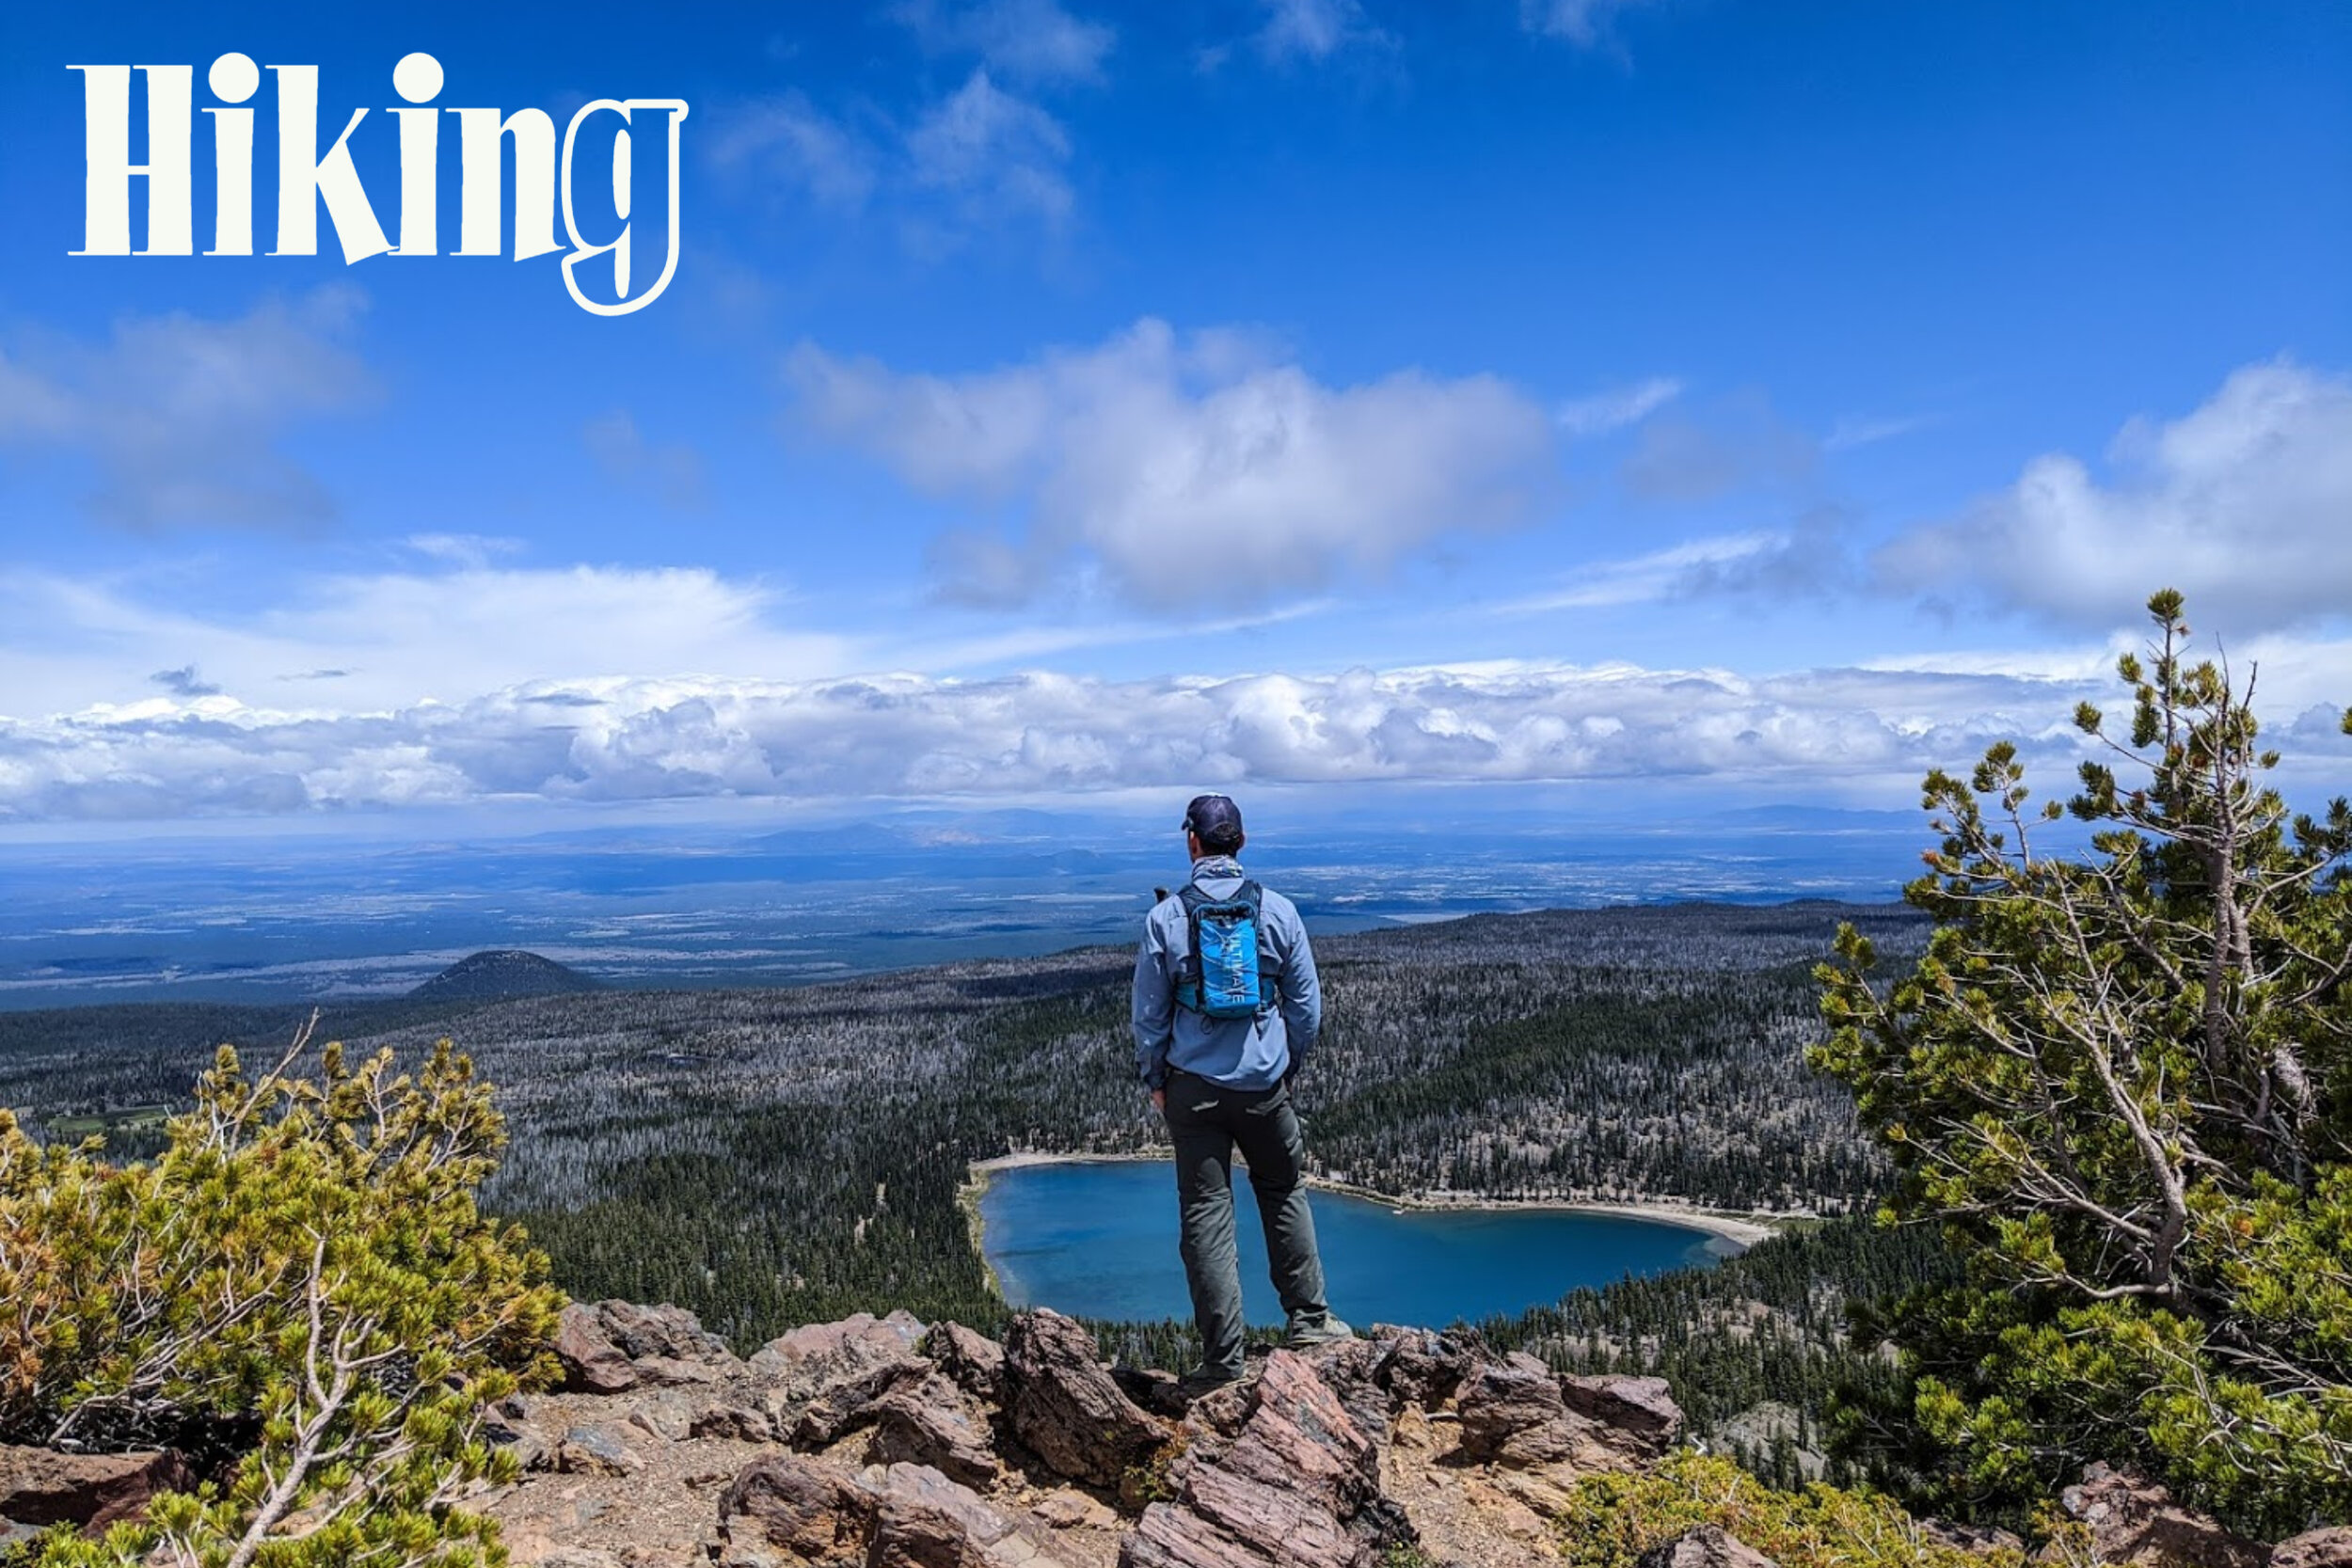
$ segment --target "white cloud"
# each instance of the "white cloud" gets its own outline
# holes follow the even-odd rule
[[[1638,423],[1682,393],[1683,383],[1670,377],[1651,377],[1629,386],[1613,388],[1563,404],[1555,415],[1562,429],[1574,437],[1593,437]]]
[[[230,700],[277,706],[298,695],[304,719],[405,709],[421,702],[464,703],[485,691],[557,677],[612,677],[628,673],[807,675],[854,666],[860,657],[846,639],[786,626],[792,609],[781,594],[760,583],[730,580],[704,568],[501,567],[469,541],[426,537],[453,568],[322,577],[295,582],[280,605],[234,616],[208,612],[203,596],[84,582],[26,571],[0,572],[0,710],[18,720],[157,699],[143,695],[147,672],[188,667]]]
[[[914,183],[952,197],[966,219],[978,222],[1032,214],[1053,230],[1068,218],[1074,199],[1066,173],[1072,147],[1059,122],[1041,107],[996,87],[984,68],[974,72],[961,88],[930,107],[906,135]]]
[[[1873,417],[1849,416],[1838,418],[1821,442],[1823,451],[1833,452],[1852,450],[1905,436],[1939,423],[1938,417],[1931,415]]]
[[[1756,678],[1713,669],[1504,664],[1114,682],[1040,673],[968,683],[904,673],[795,682],[755,678],[580,679],[522,683],[453,702],[328,714],[250,706],[230,696],[156,698],[42,720],[0,720],[0,816],[22,818],[302,812],[512,797],[633,801],[723,794],[777,798],[993,796],[1222,784],[1614,780],[1687,776],[1731,782],[1914,782],[1926,766],[1970,761],[1993,738],[2018,737],[2061,779],[2080,742],[2064,719],[2084,685],[1954,673],[1828,670]]]
[[[946,794],[1009,797],[1196,784],[1700,779],[1885,792],[1908,787],[1928,766],[1966,764],[1993,738],[2023,739],[2045,788],[2060,787],[2082,743],[2066,720],[2077,699],[2112,701],[2114,645],[1883,659],[1875,666],[1778,673],[1517,661],[1323,673],[1209,673],[1117,680],[1035,672],[978,680],[888,670],[889,652],[787,626],[794,606],[772,591],[699,571],[471,566],[318,580],[277,610],[227,623],[112,588],[12,573],[0,582],[0,821],[270,815],[522,799],[641,801],[699,797],[901,799]],[[2271,637],[2233,651],[2263,668],[2263,706],[2304,773],[2342,772],[2352,745],[2331,728],[2352,684],[2352,643]],[[897,655],[936,666],[1055,653],[1080,637],[1147,639],[1167,628],[1141,623],[1067,633],[1027,626],[995,647],[903,644]],[[1596,591],[1640,587],[1634,566],[1666,574],[1741,562],[1778,544],[1730,538],[1637,562]],[[1250,617],[1199,621],[1181,647],[1228,649]]]
[[[1165,324],[1148,319],[1095,349],[1053,352],[1026,365],[959,377],[898,372],[871,359],[843,359],[804,344],[787,366],[804,420],[877,455],[920,489],[988,505],[1015,502],[1029,515],[1027,538],[1016,544],[978,536],[942,546],[951,594],[999,604],[1044,588],[1073,551],[1134,601],[1160,609],[1253,601],[1375,570],[1449,532],[1507,525],[1549,486],[1553,437],[1544,410],[1490,375],[1441,380],[1407,370],[1359,387],[1329,388],[1229,333],[1181,339]]]
[[[868,140],[843,122],[815,108],[802,93],[793,92],[746,104],[722,116],[709,144],[708,157],[723,170],[747,170],[773,181],[805,188],[819,204],[844,210],[858,210],[871,197],[881,177],[880,156]]]
[[[1612,42],[1611,24],[1617,15],[1657,2],[1653,0],[1520,0],[1521,25],[1528,32],[1563,40],[1581,48],[1599,48]]]
[[[2132,621],[2153,589],[2171,585],[2186,594],[2191,623],[2241,633],[2282,627],[2352,610],[2352,381],[2280,360],[2241,368],[2204,404],[2172,422],[2132,421],[2111,445],[2106,483],[2075,456],[2050,453],[2026,465],[2016,485],[1953,520],[1915,530],[1880,549],[1870,564],[1883,585],[1947,601],[1979,599],[2067,624],[2101,627]]]
[[[1789,535],[1773,532],[1753,532],[1700,539],[1624,561],[1597,563],[1574,574],[1560,588],[1508,602],[1497,608],[1500,613],[1532,613],[1576,609],[1594,609],[1651,602],[1689,593],[1707,571],[1745,562],[1788,547]]]
[[[81,454],[91,460],[100,480],[88,504],[104,520],[140,532],[191,525],[312,527],[335,516],[335,502],[316,478],[276,448],[281,435],[305,420],[351,408],[372,397],[375,383],[346,343],[365,298],[348,287],[327,287],[293,301],[270,300],[233,321],[208,321],[183,313],[121,320],[105,346],[51,342],[0,356],[0,443]]]
[[[1372,22],[1359,0],[1263,0],[1267,21],[1251,39],[1260,54],[1272,62],[1299,58],[1321,61],[1349,48],[1386,48],[1394,46],[1394,39]]]
[[[937,0],[911,0],[895,8],[893,16],[911,28],[932,52],[977,54],[984,65],[1013,80],[1038,84],[1101,81],[1104,60],[1116,45],[1117,32],[1108,24],[1074,16],[1053,0],[988,0],[970,6],[944,5]]]
[[[475,568],[485,567],[491,561],[519,554],[526,548],[524,541],[508,536],[495,536],[469,533],[427,532],[408,535],[400,542],[406,548],[428,559]]]

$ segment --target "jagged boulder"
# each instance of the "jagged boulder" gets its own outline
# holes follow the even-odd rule
[[[68,1522],[94,1530],[139,1515],[156,1492],[193,1489],[196,1480],[183,1456],[169,1450],[150,1450],[113,1454],[70,1454],[39,1448],[0,1445],[0,1521],[34,1528]]]
[[[1679,1537],[1651,1549],[1638,1558],[1637,1568],[1778,1568],[1773,1560],[1741,1543],[1719,1526],[1702,1525]]]
[[[614,1299],[593,1305],[571,1303],[561,1315],[554,1348],[569,1391],[613,1394],[640,1386],[715,1383],[742,1372],[743,1367],[722,1339],[704,1329],[692,1312],[671,1306],[645,1307]]]
[[[2164,1486],[2134,1470],[2099,1463],[2087,1466],[2080,1482],[2062,1491],[2059,1503],[2069,1517],[2089,1527],[2094,1554],[2100,1561],[2154,1568],[2264,1568],[2271,1556],[2266,1549],[2232,1532],[2212,1518],[2179,1505]]]
[[[952,1321],[937,1323],[922,1340],[919,1349],[947,1376],[969,1394],[983,1401],[995,1402],[1002,1398],[1005,1360],[1003,1349],[989,1338]]]
[[[739,1471],[722,1496],[718,1507],[719,1560],[729,1568],[779,1568],[783,1565],[864,1563],[876,1527],[880,1504],[873,1493],[838,1471],[804,1455],[779,1453],[758,1459]]]
[[[896,1386],[868,1408],[875,1432],[868,1454],[877,1463],[906,1463],[932,1467],[962,1484],[982,1488],[992,1485],[1004,1474],[1004,1465],[993,1448],[993,1433],[984,1412],[974,1409],[958,1385],[934,1373],[918,1382]]]
[[[1412,1527],[1380,1491],[1377,1449],[1304,1356],[1278,1350],[1255,1381],[1235,1394],[1220,1394],[1184,1423],[1182,1453],[1168,1472],[1175,1497],[1150,1504],[1121,1549],[1120,1568],[1369,1568],[1386,1549],[1413,1544]]]
[[[834,1323],[805,1325],[772,1340],[749,1360],[748,1376],[763,1388],[762,1400],[779,1437],[805,1445],[819,1445],[849,1430],[859,1413],[897,1384],[919,1380],[932,1370],[932,1363],[916,1350],[926,1332],[923,1323],[902,1311],[879,1320],[864,1312]]]
[[[562,1309],[553,1348],[564,1373],[564,1387],[568,1391],[610,1394],[625,1391],[636,1386],[637,1375],[627,1355],[606,1336],[595,1307],[574,1302]]]
[[[1375,1325],[1371,1338],[1387,1346],[1376,1374],[1378,1382],[1399,1401],[1431,1412],[1454,1398],[1483,1359],[1475,1347],[1461,1338],[1426,1329]]]
[[[1095,1342],[1085,1326],[1048,1309],[1017,1315],[1008,1332],[1004,1348],[1008,1415],[1013,1434],[1056,1473],[1073,1481],[1117,1487],[1125,1472],[1145,1463],[1170,1436],[1165,1424],[1135,1403],[1097,1361]]]
[[[928,1466],[901,1463],[889,1465],[881,1497],[869,1561],[871,1568],[1067,1568],[1046,1544],[1044,1528],[994,1507],[974,1492]]]
[[[1569,1375],[1558,1379],[1565,1407],[1593,1425],[1603,1446],[1618,1449],[1630,1458],[1653,1459],[1664,1456],[1681,1434],[1685,1417],[1672,1398],[1668,1382],[1661,1377],[1617,1375],[1586,1376]]]
[[[1497,1462],[1519,1468],[1552,1464],[1570,1458],[1577,1450],[1581,1423],[1570,1418],[1558,1379],[1543,1363],[1523,1353],[1514,1353],[1479,1370],[1460,1394],[1461,1453],[1470,1460]]]
[[[2309,1531],[2279,1543],[2272,1550],[2268,1568],[2352,1568],[2352,1527],[2328,1527]]]
[[[2012,1532],[1996,1527],[1963,1523],[1931,1516],[1915,1520],[1920,1539],[1930,1544],[1981,1556],[2013,1552],[2022,1556],[2026,1548],[2024,1540]]]
[[[706,1330],[692,1311],[671,1306],[646,1307],[621,1301],[599,1302],[596,1311],[605,1338],[628,1356],[641,1381],[655,1384],[708,1383],[739,1373],[744,1368],[723,1338]]]

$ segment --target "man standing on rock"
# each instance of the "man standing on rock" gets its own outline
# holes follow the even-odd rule
[[[1328,1311],[1303,1170],[1303,1141],[1288,1087],[1315,1041],[1322,1017],[1319,983],[1306,932],[1292,902],[1250,879],[1235,857],[1246,843],[1239,809],[1227,796],[1207,794],[1192,800],[1182,824],[1193,864],[1186,887],[1156,903],[1148,917],[1134,976],[1132,1018],[1139,1074],[1168,1123],[1175,1149],[1183,1256],[1204,1357],[1186,1382],[1209,1386],[1242,1376],[1244,1314],[1230,1172],[1236,1146],[1247,1164],[1265,1234],[1272,1281],[1288,1316],[1290,1344],[1303,1346],[1349,1336],[1351,1329]]]

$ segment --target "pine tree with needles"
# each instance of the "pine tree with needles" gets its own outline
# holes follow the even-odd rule
[[[2319,816],[2294,814],[2265,778],[2280,758],[2259,743],[2252,671],[2241,686],[2217,658],[2191,659],[2182,595],[2168,589],[2147,603],[2156,632],[2145,651],[2118,660],[2132,701],[2127,739],[2090,703],[2074,719],[2100,753],[2083,763],[2072,800],[2035,804],[2014,745],[1994,744],[1966,779],[1931,771],[1923,791],[1942,841],[1904,895],[1938,923],[1915,971],[1883,981],[1869,942],[1848,927],[1820,974],[1831,1037],[1812,1059],[1853,1088],[1864,1125],[1889,1149],[1900,1175],[1887,1218],[1939,1227],[1968,1267],[1966,1286],[1918,1293],[1887,1321],[1908,1374],[1899,1406],[1847,1409],[1842,1436],[1938,1507],[2012,1513],[2094,1459],[2135,1462],[2245,1529],[2278,1533],[2352,1517],[2352,809],[2339,797]],[[2065,814],[2090,826],[2089,853],[2051,853],[2042,838]]]
[[[28,1560],[44,1568],[112,1568],[151,1561],[201,1568],[298,1568],[362,1562],[458,1568],[500,1560],[491,1525],[460,1506],[476,1483],[512,1478],[513,1455],[492,1449],[480,1430],[484,1405],[553,1370],[548,1352],[561,1301],[521,1232],[481,1214],[474,1198],[504,1138],[489,1090],[445,1039],[414,1073],[400,1073],[389,1050],[355,1067],[330,1043],[306,1076],[307,1031],[271,1069],[253,1077],[225,1046],[153,1162],[110,1164],[100,1143],[41,1147],[0,1110],[0,1441],[98,1452],[162,1446],[191,1451],[213,1472],[196,1491],[159,1495],[141,1522],[119,1525],[96,1541],[62,1528],[40,1537]]]

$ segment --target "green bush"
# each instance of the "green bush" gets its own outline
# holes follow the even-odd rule
[[[1924,792],[1945,839],[1906,895],[1939,923],[1914,974],[1876,984],[1869,943],[1848,928],[1822,976],[1833,1037],[1813,1059],[1855,1088],[1862,1121],[1886,1145],[1901,1174],[1889,1218],[1939,1225],[1968,1270],[1966,1285],[1919,1292],[1886,1325],[1904,1352],[1905,1408],[1847,1412],[1848,1441],[1934,1506],[2017,1516],[2090,1460],[2134,1460],[2239,1528],[2266,1536],[2352,1518],[2352,809],[2339,797],[2319,818],[2293,815],[2262,778],[2279,757],[2259,748],[2249,692],[2212,661],[2187,662],[2180,595],[2166,591],[2148,605],[2160,633],[2148,657],[2118,661],[2134,703],[2129,742],[2109,737],[2099,711],[2086,703],[2074,721],[2114,759],[2084,761],[2073,800],[2033,806],[2013,747],[1994,746],[1966,781],[1932,772]],[[2068,813],[2093,827],[2089,856],[2046,853],[2040,826]]]
[[[1629,1568],[1643,1553],[1703,1525],[1716,1525],[1786,1568],[1854,1568],[1862,1563],[1897,1568],[2022,1568],[2023,1554],[2007,1548],[1981,1556],[1926,1539],[1915,1520],[1889,1498],[1813,1483],[1800,1492],[1774,1491],[1727,1459],[1683,1451],[1646,1473],[1594,1476],[1579,1482],[1557,1523],[1565,1560],[1575,1568]]]
[[[297,1074],[304,1038],[268,1072],[249,1078],[226,1046],[154,1161],[119,1166],[101,1160],[98,1143],[41,1148],[0,1114],[0,1441],[104,1451],[160,1445],[190,1450],[217,1473],[195,1494],[160,1496],[144,1524],[118,1526],[100,1542],[53,1530],[31,1552],[33,1561],[60,1568],[135,1563],[161,1547],[171,1561],[219,1568],[383,1561],[462,1567],[499,1560],[491,1526],[456,1506],[474,1482],[508,1478],[513,1464],[479,1435],[482,1405],[553,1370],[547,1350],[562,1302],[520,1232],[483,1217],[473,1197],[504,1138],[489,1092],[445,1040],[413,1076],[395,1073],[389,1051],[352,1069],[336,1044],[325,1047],[315,1079]]]

